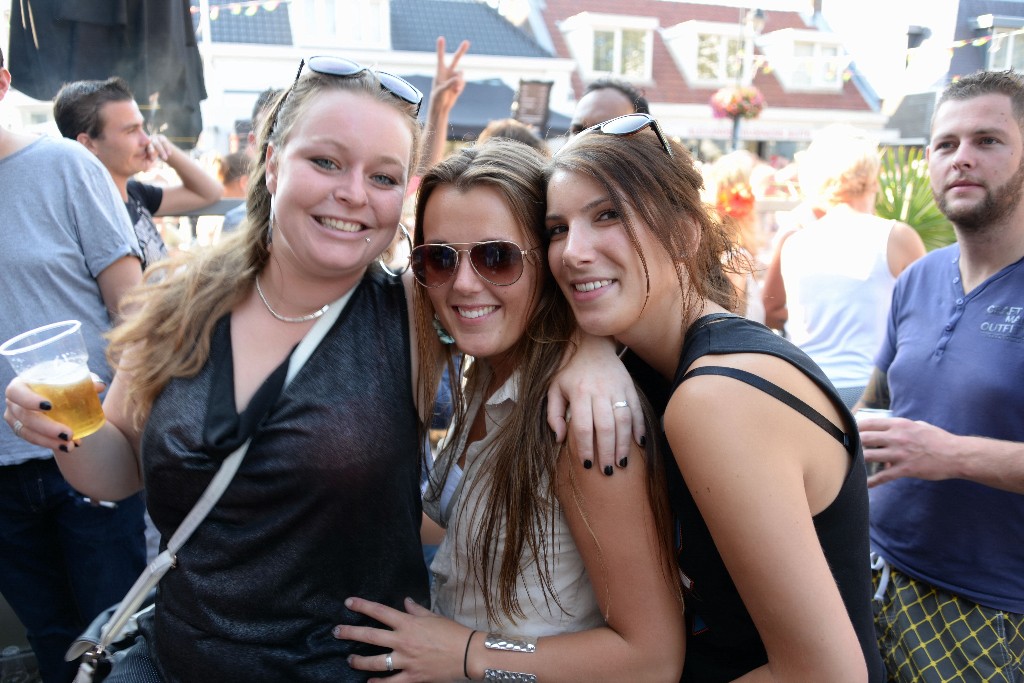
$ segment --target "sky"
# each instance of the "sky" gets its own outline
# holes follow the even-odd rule
[[[858,68],[882,99],[897,98],[906,93],[925,90],[946,72],[948,65],[948,48],[952,41],[956,17],[957,0],[824,0],[822,12],[832,30],[841,36],[847,49],[851,53]],[[906,70],[906,31],[910,25],[925,26],[931,29],[933,35],[914,53],[915,58]]]

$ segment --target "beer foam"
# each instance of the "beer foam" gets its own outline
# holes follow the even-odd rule
[[[89,370],[86,364],[60,359],[54,359],[36,365],[22,374],[22,379],[31,384],[66,385],[74,384],[89,377]]]

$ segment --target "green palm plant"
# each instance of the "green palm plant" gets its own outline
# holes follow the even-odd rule
[[[908,224],[918,232],[929,251],[955,242],[955,235],[951,224],[936,206],[930,187],[927,163],[923,149],[916,147],[888,147],[882,155],[879,179],[880,189],[876,201],[876,214],[881,217],[901,221]]]

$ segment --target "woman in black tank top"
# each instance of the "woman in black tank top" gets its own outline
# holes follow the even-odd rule
[[[582,328],[592,334],[610,336],[628,348],[627,362],[662,416],[664,445],[669,451],[669,490],[678,531],[678,557],[686,595],[687,637],[683,681],[729,681],[749,675],[752,680],[819,681],[879,681],[884,677],[873,633],[867,535],[867,493],[860,445],[852,417],[818,368],[803,353],[762,326],[732,315],[734,294],[722,266],[732,249],[723,229],[700,202],[701,176],[686,151],[666,138],[654,118],[634,113],[580,133],[555,155],[550,166],[547,218],[550,265]]]

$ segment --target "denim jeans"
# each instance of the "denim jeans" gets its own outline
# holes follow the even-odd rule
[[[78,663],[65,663],[63,657],[68,646],[102,610],[121,600],[146,565],[142,497],[139,493],[110,507],[92,505],[66,483],[52,458],[0,467],[0,591],[24,625],[45,683],[65,683],[73,678]]]

